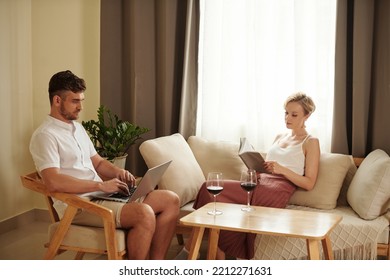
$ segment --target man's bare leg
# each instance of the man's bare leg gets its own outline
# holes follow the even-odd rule
[[[155,233],[153,237],[150,249],[150,259],[164,259],[165,257],[176,229],[176,225],[180,209],[179,206],[179,200],[178,196],[174,193],[170,191],[162,190],[158,190],[151,193],[145,198],[144,203],[150,205],[154,211],[156,215],[156,228]]]
[[[150,247],[156,227],[156,222],[155,215],[153,209],[149,205],[141,203],[127,203],[123,208],[121,214],[120,220],[123,228],[129,229],[127,237],[127,245],[128,259],[135,260],[140,260],[147,259],[149,253]]]

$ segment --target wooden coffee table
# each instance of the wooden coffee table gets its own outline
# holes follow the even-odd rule
[[[325,259],[333,260],[333,252],[331,247],[330,234],[334,227],[342,220],[341,216],[334,214],[319,212],[252,206],[257,210],[249,212],[240,211],[243,205],[226,203],[217,203],[217,209],[223,211],[223,215],[213,216],[206,213],[214,208],[213,203],[209,203],[179,220],[184,225],[194,227],[194,234],[188,259],[196,259],[198,254],[204,232],[206,228],[210,230],[207,259],[215,259],[220,230],[226,230],[259,234],[300,238],[306,239],[308,254],[308,258],[312,260],[320,260],[320,255],[319,240],[322,243]]]

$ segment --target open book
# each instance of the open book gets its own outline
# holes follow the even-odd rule
[[[268,172],[264,167],[264,159],[260,153],[254,149],[252,145],[249,143],[245,137],[241,138],[240,139],[240,147],[238,153],[238,154],[244,163],[248,168],[248,169],[252,169],[256,170],[256,172],[264,173],[268,173]]]

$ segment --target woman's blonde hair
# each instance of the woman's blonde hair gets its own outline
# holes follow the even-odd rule
[[[306,116],[307,115],[312,113],[315,111],[316,107],[312,99],[304,93],[302,92],[298,92],[289,96],[286,100],[284,104],[284,108],[286,109],[287,104],[291,102],[296,102],[300,104],[303,108]]]

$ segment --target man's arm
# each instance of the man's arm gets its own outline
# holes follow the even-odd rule
[[[78,193],[84,193],[96,191],[103,190],[103,182],[96,181],[90,180],[84,180],[76,178],[75,177],[60,173],[60,168],[48,168],[41,171],[41,175],[44,182],[49,189],[50,192],[55,192]]]
[[[97,154],[92,157],[91,158],[92,163],[97,173],[106,178],[116,178],[124,182],[126,182],[131,183],[133,186],[135,182],[135,177],[128,171],[124,169],[122,169],[116,166],[107,160],[103,158],[98,154]]]
[[[117,178],[114,178],[110,180],[103,182],[88,180],[79,179],[59,172],[59,168],[48,168],[41,171],[42,178],[45,184],[47,185],[50,192],[57,192],[74,193],[78,194],[91,192],[96,191],[101,191],[110,193],[119,192],[125,194],[129,193],[128,187],[126,183]]]

